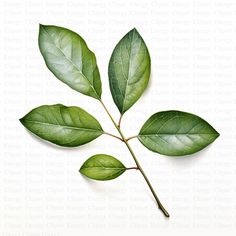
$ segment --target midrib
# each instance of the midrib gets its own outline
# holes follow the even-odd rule
[[[61,127],[59,128],[71,129],[84,131],[97,132],[103,132],[102,130],[98,130],[94,129],[83,128],[71,126],[62,125],[58,124],[54,124],[41,122],[38,121],[26,120],[27,122],[32,123],[44,125],[48,126]]]

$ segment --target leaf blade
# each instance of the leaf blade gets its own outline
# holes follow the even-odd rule
[[[119,160],[109,155],[103,154],[96,154],[85,161],[83,165],[82,165],[80,169],[80,173],[91,179],[104,181],[107,180],[115,179],[116,178],[125,172],[126,168]]]
[[[171,111],[158,112],[151,116],[144,124],[139,133],[138,138],[141,143],[150,150],[164,155],[173,156],[182,156],[192,154],[201,150],[207,146],[215,140],[219,135],[219,134],[211,125],[201,118],[193,114],[188,113],[180,111],[170,110]]]
[[[48,68],[57,78],[70,87],[75,90],[85,95],[90,96],[96,99],[100,99],[102,91],[99,71],[96,62],[96,58],[94,54],[88,47],[86,43],[82,37],[76,33],[68,29],[61,27],[50,25],[40,25],[38,43],[39,41],[39,48],[42,55]]]
[[[151,61],[149,53],[146,45],[144,41],[138,32],[135,28],[128,32],[118,43],[112,53],[109,63],[108,73],[109,75],[109,84],[113,99],[121,114],[123,114],[139,99],[146,88],[149,81],[150,74],[151,68]]]
[[[93,140],[103,134],[103,130],[101,126],[97,120],[91,115],[85,111],[81,108],[77,107],[67,107],[61,104],[54,105],[44,105],[36,108],[31,111],[22,118],[21,117],[20,122],[30,131],[39,137],[60,146],[69,147],[74,147],[82,145],[87,143]]]

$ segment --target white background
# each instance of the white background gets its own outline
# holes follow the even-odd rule
[[[111,0],[107,1],[89,0],[44,0],[36,1],[0,0],[0,47],[1,125],[0,140],[1,146],[0,169],[0,236],[50,236],[101,235],[172,235],[176,234],[189,235],[212,233],[222,235],[235,235],[236,229],[236,100],[236,0],[155,0],[145,1]],[[103,136],[84,146],[68,150],[43,142],[27,132],[18,120],[33,108],[43,104],[62,103],[66,105],[78,105],[90,112],[99,120],[106,131],[116,133],[110,121],[97,101],[76,92],[57,80],[46,67],[37,45],[38,23],[63,26],[78,32],[87,42],[89,46],[96,54],[103,85],[103,99],[117,120],[119,112],[113,103],[108,84],[107,67],[112,50],[120,38],[134,27],[141,33],[149,49],[152,60],[152,76],[148,89],[142,97],[124,116],[122,127],[126,136],[137,134],[144,121],[156,111],[171,109],[182,110],[197,114],[212,124],[221,135],[212,145],[195,155],[181,158],[166,157],[150,152],[135,139],[130,142],[142,165],[164,205],[172,216],[167,220],[158,209],[140,173],[136,171],[130,171],[113,181],[97,182],[87,180],[78,173],[78,169],[87,158],[96,153],[107,153],[115,156],[127,166],[135,165],[124,145],[117,140]]]

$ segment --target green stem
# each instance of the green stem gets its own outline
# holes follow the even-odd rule
[[[103,107],[113,123],[120,135],[123,141],[127,147],[135,162],[138,169],[141,173],[143,176],[157,203],[159,208],[163,213],[166,217],[169,217],[169,213],[167,211],[163,206],[153,188],[151,184],[144,171],[140,165],[132,149],[127,141],[124,136],[121,130],[114,120],[113,118],[104,104],[102,100],[99,100],[101,103]]]

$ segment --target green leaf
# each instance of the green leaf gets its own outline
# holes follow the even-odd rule
[[[29,130],[41,138],[51,142],[58,145],[68,147],[73,147],[82,145],[91,141],[103,134],[103,130],[101,126],[97,120],[91,115],[82,109],[78,107],[67,107],[58,103],[57,105],[45,105],[35,108],[22,118],[20,120],[23,125]]]
[[[219,135],[219,134],[211,125],[201,118],[195,115],[189,113],[178,111],[170,110],[156,113],[149,118],[142,127],[138,136],[138,138],[142,144],[152,151],[165,155],[174,156],[181,156],[191,154],[201,150],[207,146],[215,140]]]
[[[50,71],[60,80],[69,86],[73,89],[83,94],[99,99],[101,98],[101,93],[102,93],[100,76],[98,68],[96,63],[96,59],[94,53],[87,47],[86,43],[81,36],[74,32],[68,29],[56,26],[44,25],[40,25],[39,36],[39,47],[42,54],[44,58],[46,64]]]
[[[144,91],[147,86],[149,80],[150,74],[150,70],[151,62],[149,53],[146,45],[144,41],[136,29],[134,28],[123,37],[116,46],[112,54],[109,64],[109,80],[110,88],[112,95],[113,99],[119,110],[121,114],[124,114],[140,97]]]
[[[120,161],[113,157],[109,155],[103,154],[98,154],[91,157],[87,160],[84,163],[80,169],[80,173],[88,177],[89,178],[97,180],[110,180],[116,178],[122,174],[124,171],[125,173],[126,168]]]

